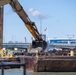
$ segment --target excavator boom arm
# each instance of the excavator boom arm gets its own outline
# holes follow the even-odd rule
[[[17,0],[13,0],[15,1],[11,1],[10,4],[15,11],[23,21],[25,24],[25,25],[30,32],[33,36],[35,39],[36,40],[42,39],[42,37],[40,35],[34,22],[31,22],[31,21],[26,13],[23,9],[23,8]]]
[[[2,6],[6,4],[8,4],[12,1],[10,0],[0,0],[0,6]]]
[[[38,30],[34,22],[31,21],[26,13],[23,8],[18,1],[19,0],[0,0],[0,6],[2,6],[6,4],[10,4],[14,10],[23,21],[25,24],[25,25],[30,32],[33,36],[35,39],[35,41],[31,44],[35,45],[32,47],[36,47],[40,46],[40,47],[44,46],[43,50],[44,49],[45,49],[47,44],[42,38],[42,37],[38,31]]]
[[[10,4],[15,11],[18,15],[23,21],[25,24],[25,25],[30,32],[33,36],[35,39],[36,40],[42,40],[42,38],[38,31],[36,26],[34,22],[31,22],[31,21],[26,13],[23,8],[18,1],[19,0],[0,0],[0,6],[7,4]]]

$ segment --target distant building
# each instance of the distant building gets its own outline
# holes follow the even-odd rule
[[[71,44],[69,45],[74,44],[76,45],[76,39],[50,39],[50,44],[66,44],[68,45]]]
[[[49,40],[49,48],[62,48],[60,49],[64,48],[67,49],[72,49],[76,48],[76,39],[72,39],[71,37],[71,39],[65,38],[53,38]]]

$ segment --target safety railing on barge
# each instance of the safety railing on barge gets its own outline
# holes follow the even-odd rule
[[[9,62],[1,62],[0,66],[1,68],[1,75],[4,75],[4,67],[9,66],[10,67],[17,66],[18,67],[23,66],[23,75],[26,75],[26,67],[25,63],[21,63]]]

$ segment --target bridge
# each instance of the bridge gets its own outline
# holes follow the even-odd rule
[[[66,49],[72,49],[76,48],[76,44],[49,44],[49,49],[52,48],[53,50],[53,48]]]
[[[13,48],[22,49],[26,49],[30,46],[28,45],[31,45],[31,43],[3,43],[2,47],[3,45],[3,48],[10,49],[15,49]]]
[[[66,43],[62,42],[64,43],[60,42],[62,43],[57,42],[59,43],[55,42],[57,43],[53,42],[49,42],[48,45],[48,50],[51,49],[49,50],[57,48],[64,49],[64,48],[67,49],[72,49],[76,48],[76,41],[72,41],[74,42],[70,41],[72,42]],[[22,49],[28,49],[28,47],[32,44],[30,43],[3,43],[3,48],[10,49],[15,49],[13,48]]]

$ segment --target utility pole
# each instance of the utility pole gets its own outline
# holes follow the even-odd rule
[[[0,49],[2,49],[3,39],[3,6],[0,6]]]
[[[40,33],[42,36],[42,19],[40,19]]]

